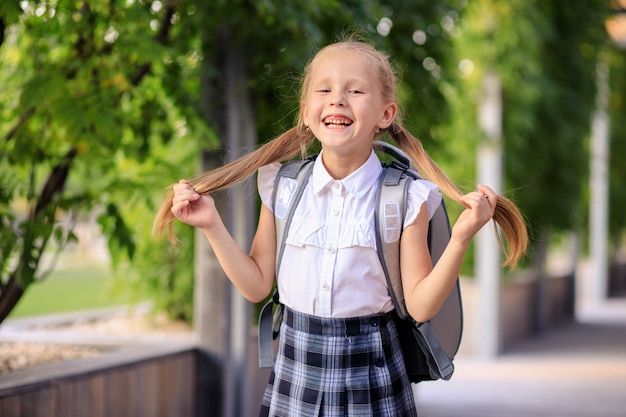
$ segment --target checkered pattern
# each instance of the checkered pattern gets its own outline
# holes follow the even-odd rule
[[[389,314],[346,319],[312,317],[286,308],[282,326],[277,360],[264,396],[260,416],[343,416],[417,417],[416,407],[410,384],[404,371],[404,364],[394,322]]]

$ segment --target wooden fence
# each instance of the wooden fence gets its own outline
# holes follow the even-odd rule
[[[92,359],[63,364],[39,368],[31,372],[20,372],[2,378],[0,382],[0,417],[184,417],[196,415],[197,379],[198,352],[193,348],[176,352],[145,356],[141,359],[114,354],[115,358]],[[66,371],[60,370],[59,366],[66,366]]]

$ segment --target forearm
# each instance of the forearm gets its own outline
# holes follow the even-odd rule
[[[193,187],[192,183],[183,179],[173,186],[174,194],[171,211],[180,221],[201,229],[209,242],[223,270],[243,296],[253,302],[262,301],[271,291],[274,279],[275,246],[256,243],[275,241],[275,232],[273,226],[273,216],[269,209],[262,209],[257,232],[250,255],[243,252],[234,240],[226,228],[215,206],[214,200],[210,195],[197,193]]]
[[[407,301],[407,309],[414,319],[420,322],[427,321],[437,313],[444,303],[456,284],[464,258],[471,241],[477,232],[493,217],[497,198],[496,194],[488,187],[479,185],[477,190],[464,195],[460,201],[467,207],[459,216],[452,230],[451,237],[446,248],[436,264],[430,271],[418,273],[424,269],[412,269],[407,267],[408,272],[419,272],[407,279],[409,284],[405,287],[405,297]],[[408,247],[418,245],[425,240],[425,235],[419,238],[419,233],[410,232],[409,237],[413,237],[403,247],[403,253],[409,253]],[[415,229],[424,233],[426,229],[426,220],[422,218],[421,228]],[[422,253],[428,251],[422,247]],[[422,257],[421,262],[425,262]]]
[[[455,286],[459,275],[463,260],[469,246],[469,242],[461,242],[452,238],[438,261],[429,274],[415,284],[406,295],[407,308],[412,317],[419,322],[424,322],[436,315]]]

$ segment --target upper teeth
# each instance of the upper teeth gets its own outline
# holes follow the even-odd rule
[[[332,124],[349,125],[352,123],[350,120],[344,119],[333,118],[329,118],[325,120],[325,124],[328,125]]]

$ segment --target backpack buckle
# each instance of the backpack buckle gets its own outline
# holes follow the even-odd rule
[[[409,168],[410,167],[400,161],[393,159],[389,165],[389,167],[397,169],[403,172],[406,172]]]

